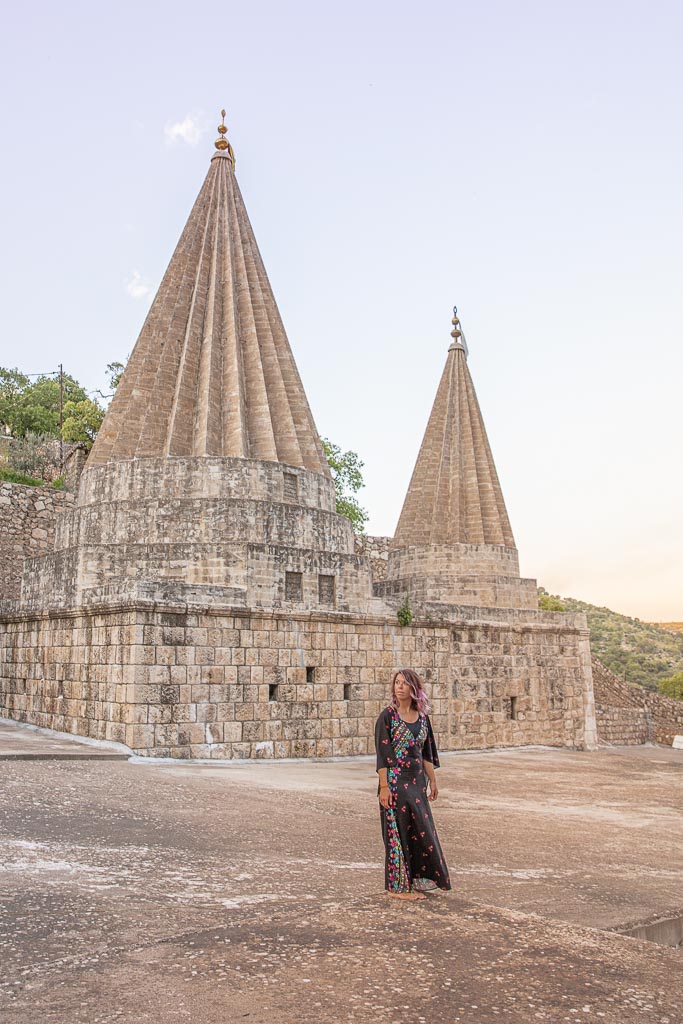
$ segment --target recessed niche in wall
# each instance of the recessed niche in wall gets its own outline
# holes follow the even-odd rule
[[[334,605],[335,601],[335,577],[332,575],[321,575],[318,576],[319,596],[319,603],[322,605]]]
[[[299,497],[298,478],[295,474],[285,472],[283,475],[284,482],[283,487],[283,495],[285,501],[290,501],[297,502]]]
[[[302,599],[302,573],[298,572],[285,572],[285,596],[286,600],[300,602]]]

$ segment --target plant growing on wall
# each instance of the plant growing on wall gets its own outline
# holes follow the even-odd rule
[[[413,616],[409,601],[409,595],[406,593],[404,600],[397,613],[397,618],[400,625],[405,627],[411,624]]]

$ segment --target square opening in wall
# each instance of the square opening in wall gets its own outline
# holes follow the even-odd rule
[[[269,701],[274,701],[278,700],[278,683],[269,684]]]
[[[319,603],[322,605],[334,605],[335,601],[335,577],[332,575],[321,575],[318,576],[319,596]]]
[[[284,480],[283,491],[284,500],[289,501],[298,502],[299,496],[299,483],[298,478],[295,474],[285,472],[283,475]]]
[[[306,667],[306,683],[315,683],[315,667],[310,667]]]
[[[303,586],[302,583],[302,573],[298,572],[285,572],[285,600],[298,602],[302,601]]]

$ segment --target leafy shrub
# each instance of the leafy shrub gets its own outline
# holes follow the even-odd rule
[[[52,480],[59,472],[60,466],[59,445],[53,438],[46,434],[33,434],[29,433],[22,437],[17,437],[12,441],[8,454],[8,464],[10,468],[22,474],[45,480]]]
[[[683,700],[683,671],[680,671],[667,678],[660,680],[658,686],[659,693],[668,697]]]
[[[405,598],[397,613],[397,618],[400,625],[404,627],[408,626],[411,624],[413,616],[409,601],[409,596],[406,592]]]

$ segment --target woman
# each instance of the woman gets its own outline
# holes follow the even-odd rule
[[[439,763],[433,732],[427,713],[429,706],[420,677],[411,668],[395,672],[392,682],[391,704],[378,716],[375,731],[381,821],[385,850],[385,885],[389,895],[397,899],[414,901],[425,899],[424,891],[437,888],[451,890],[448,869],[440,847],[429,804],[438,798],[435,770]]]

